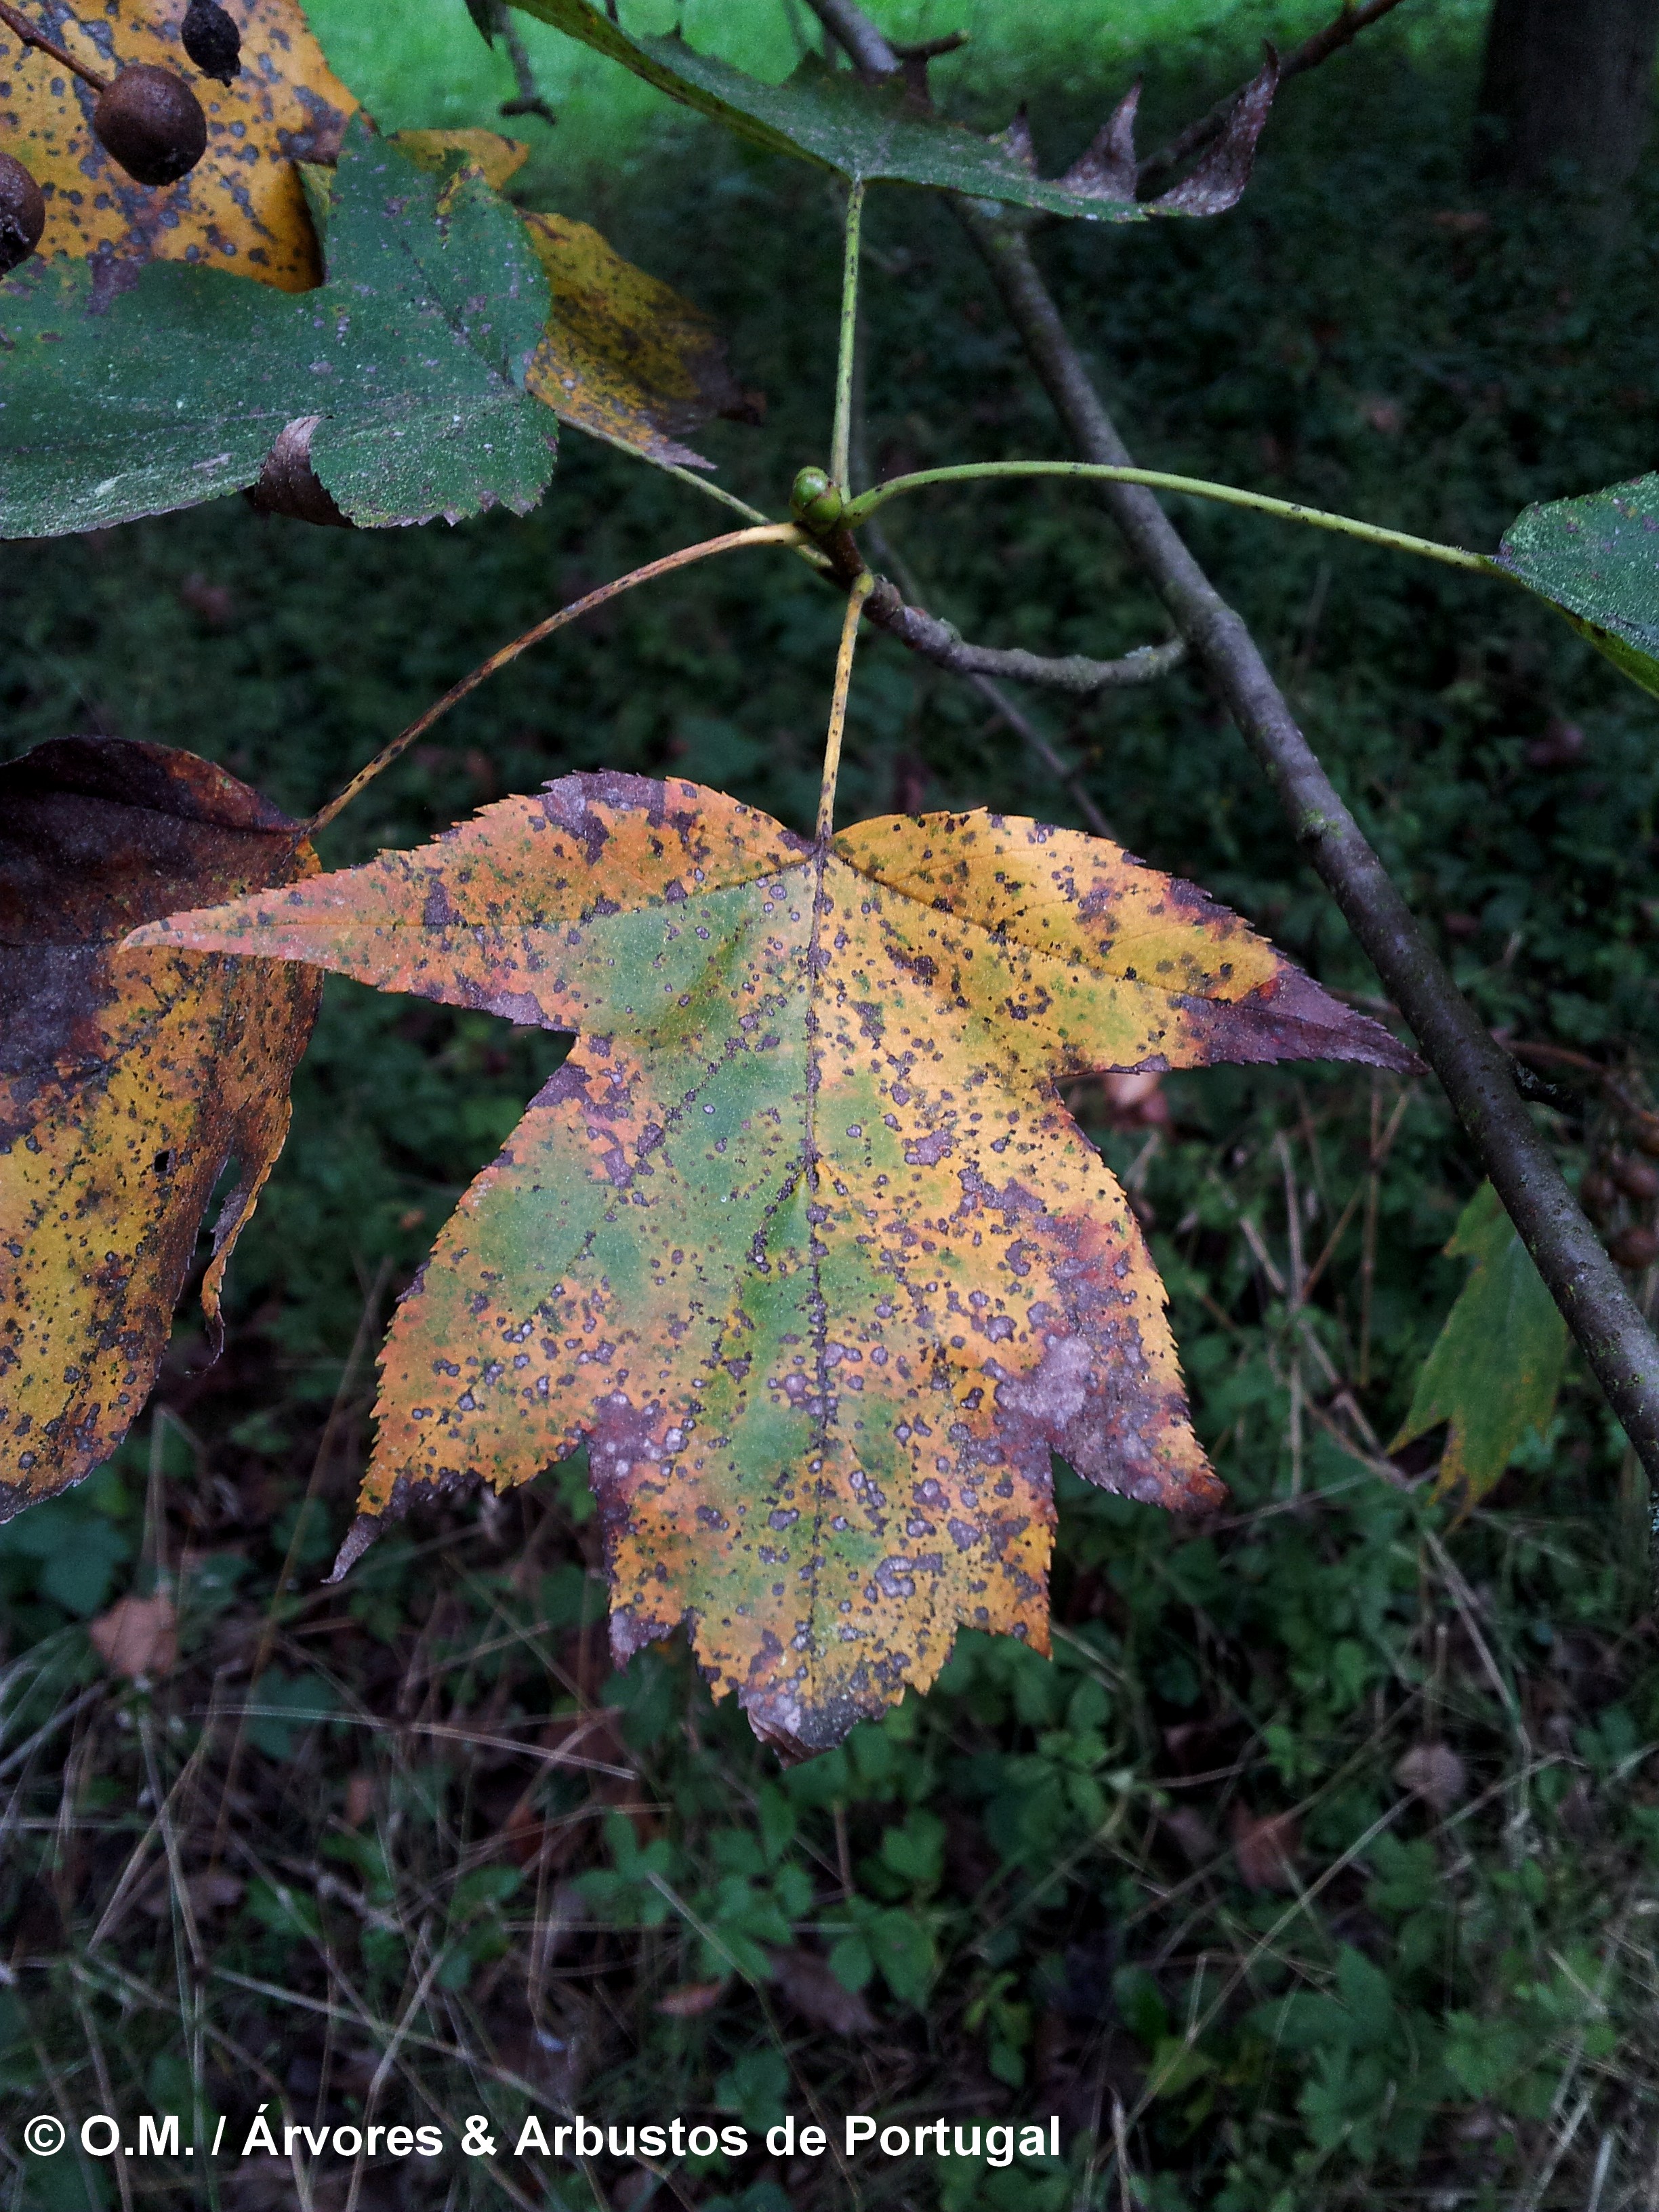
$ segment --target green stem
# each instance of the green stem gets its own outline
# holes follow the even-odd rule
[[[679,465],[653,463],[669,476],[744,517],[753,525],[764,526],[771,523],[774,519],[708,478],[693,471]],[[623,446],[619,440],[617,445],[637,458],[649,459],[650,456],[641,454],[636,447]]]
[[[830,474],[834,483],[843,490],[848,489],[856,343],[862,214],[866,185],[861,179],[851,184],[848,200],[836,403]]]
[[[945,467],[895,478],[850,501],[841,519],[845,527],[857,529],[892,497],[933,484],[1004,477],[1056,477],[1133,484],[1200,497],[1323,529],[1395,550],[1418,555],[1460,569],[1513,580],[1500,565],[1487,556],[1319,509],[1206,480],[1133,467],[1057,461],[995,463]]]

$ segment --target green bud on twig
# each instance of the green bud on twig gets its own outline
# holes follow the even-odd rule
[[[815,535],[824,535],[837,526],[846,508],[845,495],[823,468],[809,466],[800,470],[792,488],[791,512],[797,523]]]

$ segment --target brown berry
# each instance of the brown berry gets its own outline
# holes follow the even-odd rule
[[[189,86],[172,71],[140,63],[123,68],[96,103],[93,120],[94,134],[116,162],[139,183],[152,186],[171,185],[195,167],[206,149],[207,130],[204,112]]]
[[[40,241],[45,226],[46,207],[41,188],[27,167],[12,155],[0,152],[0,276],[9,274],[33,254]]]
[[[1639,1150],[1650,1157],[1659,1157],[1659,1116],[1639,1121],[1632,1131],[1634,1141]]]
[[[1582,1175],[1579,1186],[1580,1202],[1585,1212],[1592,1217],[1604,1217],[1613,1207],[1616,1196],[1614,1187],[1608,1176],[1596,1168],[1587,1168]]]
[[[1659,1196],[1659,1171],[1646,1159],[1622,1159],[1613,1164],[1613,1179],[1627,1196],[1640,1202],[1649,1202]]]
[[[1650,1227],[1632,1224],[1622,1230],[1608,1241],[1607,1250],[1620,1268],[1634,1271],[1650,1267],[1659,1256],[1659,1235]]]
[[[180,38],[186,54],[203,74],[228,85],[240,71],[240,33],[234,21],[215,0],[191,0],[181,26]]]

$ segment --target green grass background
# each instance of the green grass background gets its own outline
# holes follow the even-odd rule
[[[1184,74],[1198,52],[1235,53],[1267,37],[1285,46],[1331,17],[1329,0],[879,0],[868,12],[896,37],[921,39],[965,29],[970,47],[935,67],[934,80],[943,97],[994,102],[1011,88],[1041,84],[1045,93],[1091,90],[1172,63]],[[307,12],[334,67],[387,128],[488,122],[515,88],[505,52],[485,49],[461,0],[429,0],[395,11],[379,0],[312,0]],[[556,164],[638,155],[672,103],[532,17],[515,16],[543,89],[562,118],[551,146],[539,121],[508,126],[532,135]],[[678,9],[661,0],[636,0],[623,12],[625,27],[646,33],[679,27],[691,44],[774,80],[788,74],[815,20],[802,0],[689,0]],[[1435,32],[1474,32],[1482,17],[1481,0],[1443,0],[1407,28],[1411,40],[1431,13]]]

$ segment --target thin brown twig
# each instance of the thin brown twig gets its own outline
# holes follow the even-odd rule
[[[762,544],[800,545],[804,534],[793,524],[767,524],[707,539],[641,566],[546,617],[495,652],[451,688],[379,752],[332,799],[305,824],[300,835],[309,838],[332,823],[361,791],[454,707],[499,671],[551,635],[630,589],[718,554]]]
[[[984,674],[973,674],[967,679],[992,707],[998,719],[1013,732],[1066,792],[1094,836],[1110,840],[1113,835],[1109,823],[1087,788],[1079,772],[1070,768],[1046,738],[1014,703],[999,684]]]
[[[1632,1098],[1615,1072],[1585,1054],[1559,1046],[1504,1038],[1506,1050],[1525,1066],[1533,1063],[1584,1075],[1626,1121],[1647,1133],[1659,1133],[1659,1114]]]
[[[1343,1236],[1370,1187],[1370,1181],[1390,1152],[1407,1109],[1418,1093],[1415,1084],[1404,1086],[1385,1131],[1379,1137],[1376,1127],[1376,1091],[1373,1091],[1373,1123],[1368,1158],[1369,1175],[1366,1182],[1356,1187],[1304,1281],[1302,1297],[1305,1304],[1334,1256]]]
[[[1289,817],[1299,841],[1411,1028],[1474,1145],[1486,1170],[1650,1475],[1659,1480],[1659,1342],[1567,1185],[1548,1139],[1534,1123],[1516,1085],[1513,1064],[1458,989],[1300,728],[1245,623],[1221,597],[1154,496],[1137,486],[1109,484],[1102,495],[1197,660],[1212,678]],[[959,198],[952,204],[985,260],[1011,319],[1077,450],[1090,459],[1119,466],[1129,458],[1049,293],[1022,229]]]
[[[0,22],[5,23],[25,45],[40,50],[100,93],[109,90],[112,81],[81,61],[29,22],[8,0],[0,0]]]
[[[1103,661],[1080,655],[1042,656],[1018,648],[1004,649],[975,646],[963,640],[953,625],[908,602],[890,580],[877,576],[871,591],[866,611],[870,620],[928,660],[952,673],[1018,681],[1062,690],[1085,699],[1107,690],[1136,687],[1168,675],[1187,658],[1187,644],[1177,637],[1157,646],[1142,646],[1119,658]]]
[[[1362,1390],[1369,1385],[1380,1191],[1379,1126],[1381,1109],[1380,1082],[1374,1077],[1371,1087],[1370,1142],[1366,1181],[1360,1276],[1360,1316],[1357,1382]]]
[[[550,125],[556,125],[558,119],[556,112],[540,91],[528,51],[514,19],[513,10],[503,3],[498,11],[501,36],[514,76],[516,96],[500,104],[499,113],[507,118],[527,114],[537,115]]]
[[[72,1987],[71,2001],[93,2067],[100,2099],[106,2112],[116,2110],[116,2100],[102,2040],[85,2002],[83,1992],[78,1984]],[[123,2212],[133,2212],[133,2196],[130,2170],[130,2154],[125,2145],[116,2144],[112,2160]]]
[[[1068,794],[1093,834],[1109,840],[1113,836],[1108,821],[1091,793],[1080,771],[1068,765],[1044,736],[1006,694],[1001,686],[983,671],[955,672],[966,673],[966,680],[986,699],[1000,721],[1012,730]],[[924,595],[912,570],[877,523],[871,524],[866,533],[872,554],[895,571],[909,601],[918,606]],[[901,634],[901,641],[910,644],[912,641]]]
[[[873,82],[898,74],[902,67],[900,56],[886,38],[852,0],[809,0],[809,4],[830,34],[848,53],[859,74]]]

